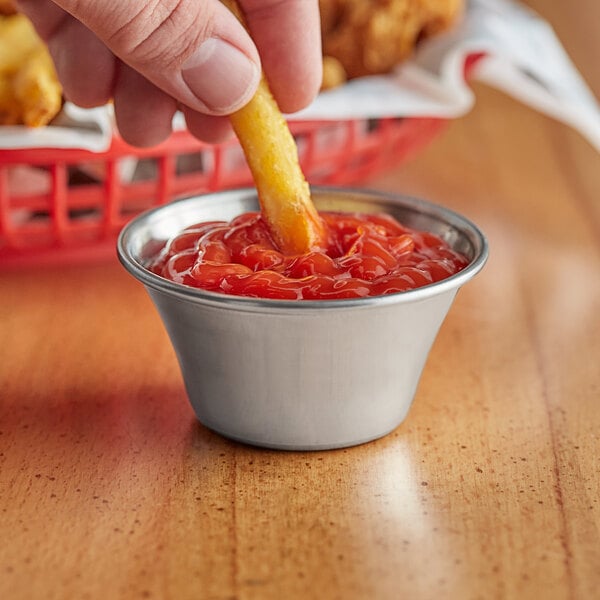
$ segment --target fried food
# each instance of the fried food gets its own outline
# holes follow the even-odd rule
[[[0,124],[22,124],[32,127],[38,127],[48,124],[60,110],[62,105],[62,88],[58,80],[52,60],[45,45],[37,35],[31,23],[24,15],[17,14],[9,16],[0,16]]]
[[[15,125],[20,123],[20,108],[15,97],[13,87],[9,80],[0,77],[0,124],[7,125]]]
[[[348,79],[369,75],[389,72],[398,64],[408,58],[420,40],[445,30],[452,26],[463,10],[464,0],[320,0],[324,64],[331,57],[337,60],[342,66]]]
[[[0,74],[6,76],[13,75],[25,62],[31,52],[42,44],[31,23],[24,15],[0,16]]]
[[[299,165],[296,143],[268,87],[267,81],[263,78],[255,95],[246,106],[230,116],[232,124],[241,144],[256,185],[262,213],[279,248],[284,254],[302,254],[322,246],[323,226],[311,199],[310,190]]]
[[[30,55],[28,60],[16,74],[13,81],[15,97],[21,109],[21,116],[24,123],[31,127],[37,127],[45,125],[60,111],[62,104],[62,89],[56,77],[52,60],[44,47],[38,47]]]
[[[229,117],[242,147],[255,182],[262,214],[277,245],[284,254],[303,254],[324,246],[324,226],[312,202],[309,186],[300,167],[296,143],[263,75],[257,91],[248,104]],[[225,3],[243,22],[242,16],[232,2]]]

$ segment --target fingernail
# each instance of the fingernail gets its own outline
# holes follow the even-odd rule
[[[204,42],[184,64],[182,70],[183,79],[194,94],[206,107],[211,112],[215,114],[226,114],[243,105],[252,95],[260,78],[260,68],[242,52],[232,45],[221,38],[210,38]]]

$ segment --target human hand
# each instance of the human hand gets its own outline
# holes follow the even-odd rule
[[[67,99],[83,107],[100,106],[113,99],[118,129],[123,138],[133,145],[150,146],[164,140],[170,134],[173,115],[178,108],[182,109],[190,133],[208,142],[218,142],[229,136],[231,130],[227,115],[241,107],[252,97],[260,79],[261,63],[282,111],[290,113],[305,107],[317,94],[321,79],[320,25],[317,0],[240,0],[252,38],[226,7],[217,0],[70,0],[18,0],[18,8],[29,17],[43,39],[47,42]]]

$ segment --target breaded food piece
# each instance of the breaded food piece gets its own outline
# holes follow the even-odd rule
[[[323,49],[324,58],[333,57],[343,66],[348,79],[387,72],[410,56],[419,40],[448,29],[462,13],[464,6],[464,0],[320,0]]]
[[[62,105],[62,88],[58,81],[51,58],[45,47],[41,46],[32,51],[24,65],[15,75],[13,81],[13,87],[16,100],[21,109],[21,118],[23,123],[31,127],[39,127],[47,124],[58,114]]]
[[[13,75],[24,63],[31,52],[42,44],[29,19],[22,14],[10,16],[0,16],[0,75]]]
[[[62,105],[62,88],[58,80],[52,60],[46,47],[35,31],[31,23],[24,15],[16,14],[9,16],[0,16],[0,124],[10,125],[23,124],[32,127],[43,126],[50,122],[60,110]]]
[[[21,110],[16,100],[12,83],[9,79],[0,76],[0,125],[15,125],[20,124],[20,118]]]

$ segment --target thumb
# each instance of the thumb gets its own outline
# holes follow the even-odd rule
[[[230,113],[244,105],[252,96],[260,79],[261,68],[258,53],[250,37],[239,22],[219,0],[99,0],[53,0],[61,7],[93,31],[114,54],[164,91],[191,109],[207,114],[222,115]]]

